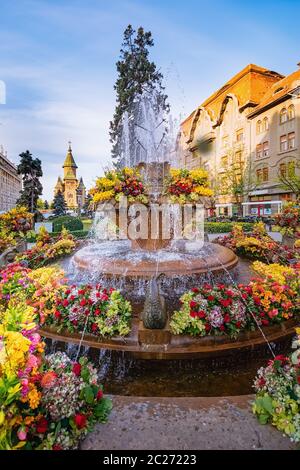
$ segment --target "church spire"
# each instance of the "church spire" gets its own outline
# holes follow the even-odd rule
[[[67,154],[63,165],[64,173],[64,179],[76,179],[76,169],[78,168],[73,157],[71,143],[69,140],[69,145]]]

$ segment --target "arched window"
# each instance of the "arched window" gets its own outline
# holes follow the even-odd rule
[[[288,109],[284,108],[280,111],[280,124],[285,123],[288,119],[288,115],[287,110]]]
[[[266,131],[269,129],[269,121],[267,117],[266,116],[263,120],[263,130]]]
[[[294,105],[290,105],[288,108],[288,120],[291,120],[295,118],[295,109]]]
[[[256,126],[256,130],[257,134],[260,134],[262,131],[262,123],[260,119],[258,122],[257,120]]]
[[[279,167],[280,176],[282,177],[286,177],[287,169],[286,163],[281,163]]]

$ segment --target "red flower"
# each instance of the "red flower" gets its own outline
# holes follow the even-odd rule
[[[97,316],[101,314],[101,310],[97,309],[96,309],[94,313],[95,316]]]
[[[86,299],[82,299],[80,302],[80,306],[85,306],[87,302]]]
[[[224,307],[227,307],[232,304],[232,299],[221,299],[219,300],[220,304]]]
[[[77,429],[84,429],[82,428],[86,427],[87,420],[86,415],[79,413],[77,413],[74,418],[75,426],[76,424]]]
[[[266,326],[269,325],[269,321],[266,319],[262,319],[261,321],[262,325]]]
[[[66,290],[65,294],[66,292],[66,295],[68,295],[72,292],[69,290],[70,289]]]
[[[78,290],[78,295],[84,295],[85,294],[85,290],[81,289]]]
[[[194,293],[199,293],[199,289],[197,288],[193,288],[190,290]]]
[[[61,317],[61,312],[57,310],[56,310],[54,314],[57,319],[60,319]]]
[[[211,325],[207,323],[205,325],[205,329],[207,332],[211,330]]]
[[[197,307],[198,306],[197,302],[192,300],[191,302],[190,300],[190,308],[193,309]]]
[[[93,323],[91,327],[92,331],[95,332],[98,330],[98,325],[95,323]]]
[[[297,383],[300,384],[300,375],[298,375],[297,378]]]
[[[215,300],[214,296],[210,295],[207,297],[208,302],[209,301],[211,301]]]
[[[204,317],[205,319],[206,315],[205,311],[202,310],[198,312],[198,317],[203,319]]]
[[[96,396],[96,400],[99,401],[103,398],[103,393],[101,389],[98,390],[100,391],[98,391]]]
[[[241,327],[241,322],[239,321],[237,322],[236,323],[236,327],[239,328]]]
[[[81,370],[81,365],[78,363],[74,363],[72,369],[73,373],[77,376],[80,376]]]
[[[55,444],[52,446],[52,450],[54,450],[58,451],[63,450],[62,446],[59,445],[59,444]]]
[[[43,434],[47,431],[48,427],[48,422],[46,418],[42,417],[43,418],[40,418],[36,425],[36,431],[39,433]]]
[[[64,299],[62,303],[63,306],[66,307],[70,304],[69,303],[67,299]]]
[[[192,311],[191,310],[190,315],[193,319],[194,318],[198,316],[198,312]]]
[[[225,330],[225,326],[223,325],[222,325],[219,327],[221,331],[224,331]]]
[[[279,361],[283,363],[285,363],[289,360],[288,359],[286,356],[282,355],[279,355],[275,356],[274,360]]]
[[[230,321],[230,315],[229,314],[225,314],[224,317],[224,323],[229,323]]]

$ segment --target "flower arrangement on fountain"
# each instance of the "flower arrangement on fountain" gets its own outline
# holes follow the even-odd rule
[[[15,246],[20,238],[23,238],[26,233],[32,229],[32,224],[33,216],[29,213],[25,207],[16,207],[5,213],[0,215],[0,253],[4,252],[7,248],[11,246]]]
[[[235,224],[230,234],[215,239],[214,242],[222,245],[230,249],[240,256],[252,259],[257,259],[262,261],[275,262],[279,262],[282,264],[289,264],[291,260],[300,259],[300,249],[296,245],[293,250],[273,240],[267,233],[263,222],[255,223],[251,232],[245,232],[241,224]]]
[[[98,383],[97,372],[86,358],[80,358],[79,362],[72,362],[66,354],[60,352],[44,357],[44,345],[37,331],[38,325],[35,321],[35,313],[34,308],[23,303],[10,300],[0,323],[0,450],[23,449],[56,450],[77,448],[79,441],[93,426],[97,422],[103,422],[107,419],[111,406],[111,401],[103,397],[102,386]]]
[[[71,333],[82,332],[99,336],[113,336],[117,335],[124,336],[128,335],[130,331],[131,315],[131,306],[129,302],[125,300],[118,290],[111,289],[107,290],[99,285],[94,286],[86,285],[77,286],[73,285],[62,294],[60,292],[56,300],[56,309],[53,315],[49,316],[47,323],[56,326],[59,332],[64,329]]]
[[[247,299],[248,295],[245,291],[242,299],[240,292],[236,288],[230,287],[220,284],[213,286],[206,284],[198,288],[194,288],[182,296],[180,300],[182,305],[180,311],[175,311],[171,319],[170,325],[171,331],[175,334],[185,334],[205,336],[206,335],[216,335],[227,334],[232,337],[236,337],[242,329],[248,325],[249,319],[246,313],[246,308],[243,299]]]
[[[14,263],[9,265],[0,272],[0,318],[4,313],[9,303],[13,298],[15,302],[25,302],[34,309],[34,313],[39,324],[43,325],[48,315],[54,314],[56,306],[56,299],[58,294],[62,295],[64,291],[67,287],[64,273],[58,266],[45,267],[34,270],[29,269],[18,263]]]
[[[24,263],[29,267],[33,269],[50,263],[56,260],[69,255],[74,252],[77,247],[77,243],[71,233],[67,230],[64,226],[58,238],[52,239],[45,228],[41,227],[37,238],[37,242],[33,248],[21,254],[17,255],[16,261]]]
[[[300,238],[300,202],[289,202],[285,204],[281,213],[275,215],[275,219],[276,227],[280,232],[283,236],[286,235],[291,237]]]
[[[170,169],[170,176],[166,177],[165,182],[165,194],[169,199],[171,203],[182,204],[199,202],[204,197],[209,197],[213,195],[213,191],[208,186],[208,172],[205,170],[200,168],[192,170],[184,169]]]
[[[252,266],[262,277],[254,279],[247,285],[240,284],[236,287],[221,285],[212,286],[206,283],[203,287],[194,288],[186,293],[181,297],[181,309],[173,314],[170,324],[171,330],[174,334],[207,335],[216,335],[227,334],[231,337],[236,337],[242,329],[256,330],[257,325],[266,326],[279,323],[299,315],[300,309],[300,265],[288,268],[277,264],[269,265],[257,262]]]
[[[277,355],[274,359],[270,360],[267,366],[259,369],[254,383],[254,387],[256,392],[256,398],[253,407],[253,411],[261,424],[271,423],[280,431],[286,434],[293,442],[300,442],[300,328],[296,328],[297,337],[292,344],[294,351],[289,356]]]
[[[93,198],[93,202],[96,206],[102,203],[110,201],[119,203],[122,197],[127,197],[128,203],[137,203],[148,204],[148,198],[145,187],[140,174],[137,169],[125,167],[119,170],[112,170],[106,171],[104,176],[97,179],[95,187],[89,191]]]

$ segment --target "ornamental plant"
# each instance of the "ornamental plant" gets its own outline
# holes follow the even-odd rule
[[[44,345],[37,331],[38,325],[35,321],[35,313],[33,307],[11,300],[8,306],[0,324],[0,450],[23,449],[44,449],[51,450],[76,449],[80,439],[84,437],[96,422],[104,422],[107,418],[111,408],[111,401],[103,397],[103,387],[98,383],[97,371],[86,358],[80,358],[78,362],[71,361],[66,354],[60,352],[44,357]]]
[[[294,351],[289,356],[277,355],[274,359],[270,360],[267,366],[259,369],[254,382],[254,388],[256,392],[256,397],[253,406],[253,412],[257,417],[261,424],[265,424],[270,423],[280,431],[287,435],[293,442],[300,442],[300,328],[296,328],[297,337],[292,344]]]
[[[43,324],[47,316],[54,313],[58,293],[62,293],[66,288],[64,272],[58,266],[40,268],[36,270],[32,270],[19,264],[15,263],[9,265],[0,272],[0,314],[4,312],[12,298],[16,302],[25,302],[34,308],[34,312],[36,316],[36,320],[41,324]]]
[[[93,198],[93,202],[96,206],[101,203],[109,201],[114,202],[119,202],[122,197],[127,197],[129,203],[137,203],[148,204],[148,199],[145,187],[140,174],[137,169],[125,167],[119,170],[110,170],[105,172],[105,176],[97,178],[95,187],[91,189],[90,193]]]
[[[57,326],[59,331],[65,329],[72,333],[80,332],[84,331],[97,336],[112,336],[117,335],[124,336],[128,335],[130,331],[131,313],[131,304],[123,298],[119,291],[112,289],[107,290],[99,285],[94,286],[88,285],[84,285],[78,286],[73,285],[62,294],[60,292],[56,301],[56,309],[53,315],[49,316],[47,323]]]
[[[33,215],[29,213],[26,207],[16,207],[3,214],[0,215],[0,226],[8,231],[13,233],[19,236],[26,234],[30,230],[32,229]]]
[[[213,195],[213,191],[208,186],[208,174],[206,170],[200,168],[195,170],[179,169],[170,169],[170,175],[165,179],[164,186],[165,186],[164,193],[169,199],[171,203],[183,204],[188,203],[196,203],[200,201],[202,197],[209,197]]]
[[[227,334],[231,337],[236,337],[242,329],[249,325],[249,318],[246,313],[246,308],[243,300],[247,300],[248,295],[245,291],[241,297],[240,291],[235,288],[219,284],[215,286],[207,284],[199,288],[194,288],[182,296],[180,300],[182,305],[180,310],[174,312],[170,323],[171,331],[175,334],[185,334],[205,336],[206,335],[218,335]]]
[[[273,240],[266,232],[263,221],[253,225],[253,230],[250,232],[245,232],[241,224],[234,224],[233,228],[230,234],[216,238],[213,242],[229,248],[240,256],[252,259],[256,259],[264,262],[277,263],[288,265],[292,262],[299,259],[300,261],[300,248],[296,247],[291,249]]]
[[[74,252],[77,247],[77,243],[72,235],[67,229],[63,228],[59,237],[55,239],[51,239],[46,229],[39,232],[36,245],[31,249],[16,256],[16,261],[21,262],[30,268],[34,269],[48,264],[54,261],[69,255]]]

